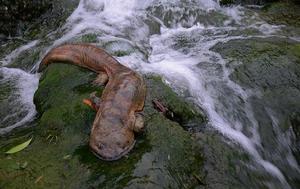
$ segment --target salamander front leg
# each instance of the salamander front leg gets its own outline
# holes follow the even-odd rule
[[[94,85],[99,86],[103,86],[107,83],[109,78],[108,79],[108,75],[104,72],[100,72],[96,78],[93,82]]]
[[[83,103],[87,105],[96,111],[98,111],[99,108],[101,103],[101,99],[100,98],[96,96],[96,92],[94,92],[90,94],[90,98],[88,99],[83,99]]]
[[[138,133],[139,132],[141,132],[144,128],[144,119],[142,114],[140,113],[135,113],[135,122],[133,130]]]

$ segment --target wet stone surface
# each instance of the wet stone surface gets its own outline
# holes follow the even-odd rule
[[[16,129],[8,136],[0,136],[0,188],[200,188],[229,188],[266,188],[270,186],[276,189],[282,185],[271,175],[266,175],[264,168],[260,169],[240,146],[210,128],[201,110],[177,95],[156,76],[145,75],[148,89],[148,94],[145,109],[146,130],[137,136],[137,145],[127,156],[116,162],[105,162],[98,159],[89,151],[88,142],[90,129],[96,113],[81,103],[82,99],[88,97],[91,92],[98,91],[99,96],[104,89],[90,85],[97,74],[69,65],[56,64],[50,66],[42,76],[34,101],[39,113],[37,119],[23,128]],[[262,156],[278,166],[288,176],[287,180],[293,188],[299,188],[299,174],[281,159],[287,160],[288,145],[298,161],[300,161],[299,92],[299,73],[300,45],[294,42],[280,38],[272,38],[258,39],[254,38],[249,40],[235,40],[216,45],[212,50],[219,52],[226,61],[226,67],[232,69],[231,79],[243,87],[261,93],[248,99],[254,110],[255,117],[258,121],[263,146],[266,150]],[[51,46],[53,41],[64,36],[64,31],[61,27],[78,4],[78,0],[67,0],[63,1],[55,1],[54,9],[50,9],[37,19],[32,21],[24,32],[23,38],[5,39],[0,38],[0,44],[6,44],[0,50],[0,57],[3,58],[13,50],[35,39],[41,40],[37,45],[26,50],[16,57],[8,67],[20,68],[29,71],[47,49]],[[222,26],[229,17],[214,10],[207,12],[197,7],[169,8],[159,4],[155,4],[146,10],[157,17],[161,18],[164,25],[174,27],[179,23],[186,27],[190,27],[199,22],[206,26],[214,25]],[[283,24],[287,26],[277,33],[283,36],[299,36],[299,12],[297,7],[279,3],[265,8],[256,10],[262,18],[273,24]],[[124,40],[104,40],[101,32],[91,31],[66,40],[70,43],[96,43],[114,56],[123,57],[141,50]],[[175,38],[173,48],[186,54],[190,53],[203,35],[196,30],[193,34]],[[158,99],[174,113],[174,119],[167,118],[153,108],[152,100]],[[25,150],[13,155],[6,155],[2,152],[32,137],[33,141]],[[256,29],[250,28],[244,31],[234,30],[227,32],[230,36],[260,35]],[[161,23],[148,18],[150,34],[160,34]],[[223,68],[217,64],[204,63],[197,66],[202,69],[212,66],[211,70],[218,72]],[[0,92],[0,102],[14,89],[5,87],[5,90]],[[240,99],[241,106],[235,108],[234,112],[243,112],[244,101]],[[248,171],[253,164],[256,169]],[[278,122],[274,123],[274,117],[278,118]],[[187,20],[195,17],[192,23]],[[221,91],[225,93],[231,90],[226,89]],[[191,135],[191,131],[200,131]],[[290,137],[293,141],[284,141]],[[208,36],[215,36],[212,31]],[[277,160],[278,154],[283,156]],[[234,20],[230,25],[235,26]],[[284,146],[280,142],[287,142]]]
[[[269,158],[278,165],[283,172],[288,171],[290,176],[288,179],[292,184],[293,187],[299,187],[300,181],[299,175],[296,170],[292,168],[292,164],[280,161],[280,156],[289,156],[289,153],[294,153],[299,164],[299,137],[298,133],[299,127],[298,120],[300,108],[300,68],[299,43],[278,38],[269,38],[261,39],[260,38],[249,40],[233,40],[227,43],[220,43],[212,49],[218,52],[228,61],[227,66],[233,69],[233,73],[230,75],[231,79],[239,84],[244,88],[252,91],[254,94],[247,99],[253,108],[254,116],[257,121],[261,140],[261,144],[265,149],[264,156]],[[291,149],[285,148],[288,143]],[[287,136],[293,136],[290,141]],[[291,167],[288,169],[285,167]]]
[[[8,37],[28,35],[28,32],[35,35],[41,33],[45,28],[50,29],[50,28],[54,29],[61,25],[77,4],[79,0],[66,0],[62,1],[54,0],[47,1],[27,0],[26,1],[22,0],[11,1],[7,0],[2,0],[0,7],[0,27],[1,25],[0,34],[0,39],[4,40]]]
[[[203,185],[204,181],[204,173],[200,171],[203,163],[200,145],[192,138],[191,134],[183,129],[181,125],[164,117],[163,115],[153,108],[152,100],[159,96],[166,99],[168,94],[171,98],[166,102],[176,112],[176,108],[183,109],[187,112],[183,114],[178,112],[184,121],[190,120],[192,115],[197,118],[199,124],[203,122],[204,118],[201,114],[196,114],[195,109],[179,97],[156,76],[146,76],[148,93],[144,113],[146,129],[142,134],[137,135],[137,144],[127,156],[116,162],[106,162],[98,159],[89,151],[88,142],[90,129],[96,113],[82,103],[82,99],[88,97],[91,92],[96,91],[101,94],[103,87],[95,87],[90,84],[97,75],[89,71],[72,65],[54,64],[48,67],[40,80],[39,88],[36,93],[34,100],[39,114],[36,126],[29,132],[6,138],[6,145],[2,146],[2,152],[32,135],[34,139],[28,148],[14,155],[0,155],[0,188],[46,188],[59,188],[63,187],[70,188],[135,188],[139,187],[144,188],[189,188]]]

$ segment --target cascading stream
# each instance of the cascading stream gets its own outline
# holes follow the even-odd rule
[[[32,48],[38,44],[38,40],[34,40],[14,50],[0,61],[0,88],[2,89],[0,93],[0,106],[1,110],[0,115],[1,119],[0,124],[0,135],[6,134],[12,131],[13,129],[24,126],[34,119],[36,112],[35,106],[33,102],[33,98],[34,94],[38,87],[39,78],[38,74],[32,74],[25,71],[21,69],[16,68],[12,68],[6,67],[13,63],[14,59],[18,57],[21,53]]]
[[[153,53],[150,57],[151,64],[146,66],[146,72],[154,72],[164,76],[168,82],[172,83],[176,90],[182,86],[186,86],[194,100],[198,104],[208,113],[210,124],[226,137],[231,139],[249,153],[257,163],[261,166],[270,174],[279,179],[285,188],[290,188],[283,174],[275,165],[268,161],[263,159],[258,151],[256,146],[261,147],[259,140],[260,136],[257,130],[257,124],[253,116],[247,114],[251,114],[251,105],[247,104],[244,108],[240,102],[239,104],[240,99],[247,103],[247,98],[252,95],[250,91],[245,91],[239,86],[229,79],[229,71],[225,66],[226,63],[219,54],[208,50],[218,42],[222,42],[243,37],[230,37],[226,39],[214,39],[205,45],[197,49],[198,55],[187,56],[172,50],[171,48],[166,48],[166,44],[168,44],[169,36],[177,32],[167,30],[165,34],[153,38],[151,47],[158,47],[153,49]],[[242,131],[243,124],[247,125],[252,127],[252,138],[247,137]],[[226,103],[230,104],[230,109],[227,107],[220,108],[226,104],[217,100],[228,96],[223,92],[229,90],[231,94]],[[201,64],[209,64],[213,67],[219,67],[218,71],[207,69]],[[194,30],[196,30],[201,34],[202,27],[199,28],[195,27]],[[248,116],[243,118],[242,111]],[[248,123],[243,122],[241,119],[247,119]],[[181,28],[178,32],[182,32],[186,30]],[[161,54],[169,54],[162,58]],[[188,34],[193,29],[189,29]]]
[[[286,178],[287,171],[283,172],[276,164],[265,155],[265,150],[261,143],[261,136],[258,129],[258,122],[255,118],[252,105],[249,100],[253,96],[259,98],[261,92],[257,89],[243,88],[229,78],[234,69],[227,66],[227,61],[218,53],[211,50],[217,43],[224,43],[237,39],[242,40],[256,38],[267,38],[273,36],[281,38],[287,38],[278,34],[283,26],[270,25],[259,18],[257,14],[239,6],[229,7],[220,7],[216,1],[210,0],[169,1],[163,0],[150,0],[146,1],[130,0],[81,0],[77,8],[67,20],[65,24],[59,31],[63,31],[59,38],[54,37],[56,33],[51,33],[47,36],[55,39],[51,45],[45,48],[44,54],[55,46],[68,42],[83,35],[92,33],[97,35],[100,45],[113,44],[105,47],[112,51],[125,48],[130,54],[125,56],[117,57],[120,62],[129,67],[143,73],[155,73],[161,75],[169,85],[180,94],[190,98],[205,111],[209,119],[209,125],[220,132],[223,136],[235,145],[240,147],[249,154],[252,160],[250,167],[255,167],[256,170],[262,171],[279,181],[282,188],[291,188]],[[6,133],[17,127],[26,125],[26,123],[34,118],[35,110],[32,98],[38,84],[38,76],[21,70],[3,67],[9,65],[11,61],[23,51],[29,48],[34,48],[40,41],[35,40],[15,50],[3,59],[0,71],[3,75],[0,79],[0,86],[8,80],[16,82],[11,85],[17,88],[12,98],[10,107],[22,107],[18,115],[7,115],[1,123],[13,118],[19,121],[5,123],[5,128],[0,127],[0,134]],[[280,156],[280,161],[288,163],[289,167],[300,174],[300,169],[290,149]],[[270,112],[273,122],[274,128],[278,133],[278,141],[282,141],[276,148],[289,148],[289,139],[277,129],[276,117]],[[291,37],[290,40],[298,41],[299,37]],[[36,70],[40,61],[32,69]],[[251,29],[251,36],[247,33]]]

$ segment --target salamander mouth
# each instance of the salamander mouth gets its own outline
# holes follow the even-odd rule
[[[90,148],[93,154],[98,158],[105,161],[115,161],[120,159],[131,150],[134,146],[136,142],[136,140],[134,140],[133,143],[118,155],[114,157],[106,157],[99,154],[91,148]]]

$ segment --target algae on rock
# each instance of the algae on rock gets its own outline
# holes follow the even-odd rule
[[[286,136],[292,136],[291,129],[298,130],[292,120],[297,120],[296,115],[300,110],[300,61],[298,49],[299,49],[299,43],[290,40],[277,38],[254,38],[250,40],[233,40],[226,43],[220,43],[211,49],[218,52],[228,61],[227,66],[234,70],[230,76],[231,79],[245,89],[253,91],[253,94],[247,100],[253,110],[253,115],[258,124],[257,128],[260,135],[261,144],[264,148],[264,157],[275,163],[284,173],[288,170],[290,177],[287,179],[296,187],[299,182],[299,174],[291,169],[286,168],[290,166],[287,162],[281,161],[277,154],[274,155],[275,151],[280,152],[280,156],[288,153],[287,146],[278,139],[278,137]],[[299,155],[300,151],[295,152],[295,144],[290,144],[290,149],[296,153],[297,162],[300,162]]]
[[[196,116],[199,123],[204,120],[194,109],[179,98],[157,77],[147,76],[148,93],[144,110],[146,127],[145,132],[137,136],[137,142],[135,147],[127,156],[116,162],[106,162],[98,159],[89,151],[88,142],[90,129],[96,113],[82,103],[82,99],[88,97],[91,92],[95,91],[102,92],[103,88],[90,85],[97,74],[75,66],[63,64],[52,64],[45,71],[40,81],[39,87],[35,95],[34,101],[39,113],[38,124],[35,128],[33,142],[24,150],[16,154],[8,156],[0,155],[0,171],[1,177],[0,188],[7,188],[53,188],[87,188],[91,187],[112,188],[161,187],[184,188],[190,188],[200,184],[199,178],[204,179],[201,169],[203,161],[199,147],[187,131],[182,128],[178,123],[168,120],[153,108],[152,100],[158,96],[171,95],[178,104],[173,104],[173,110],[181,106],[189,113],[181,115],[186,122]],[[21,167],[26,164],[25,168]]]

